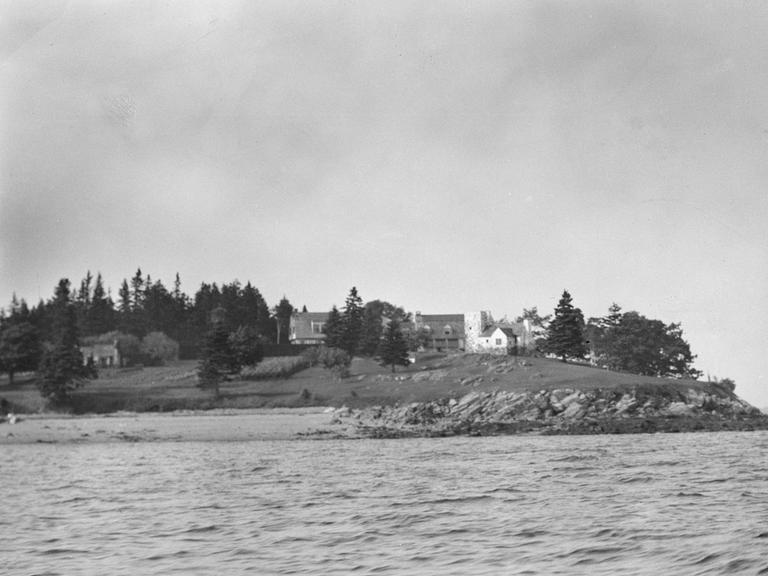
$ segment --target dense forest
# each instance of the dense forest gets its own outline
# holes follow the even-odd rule
[[[209,326],[211,315],[215,309],[226,309],[225,326],[229,332],[242,328],[255,332],[266,342],[274,343],[280,333],[280,343],[288,343],[288,326],[293,307],[285,297],[271,309],[259,291],[249,282],[244,285],[237,281],[223,284],[203,283],[192,297],[181,290],[181,281],[177,273],[172,286],[168,287],[160,279],[154,280],[139,269],[130,279],[123,279],[115,300],[99,273],[94,277],[89,271],[76,287],[65,279],[67,304],[71,304],[78,339],[84,343],[121,338],[126,346],[133,342],[141,343],[150,335],[162,334],[177,343],[179,358],[195,358]],[[0,311],[0,325],[2,329],[3,371],[10,373],[37,369],[44,343],[55,341],[56,306],[62,306],[61,281],[53,296],[32,306],[14,295],[9,307]]]

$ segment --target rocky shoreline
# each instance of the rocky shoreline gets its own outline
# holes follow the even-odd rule
[[[703,392],[692,388],[682,391],[661,386],[640,386],[623,393],[613,389],[580,390],[569,388],[549,390],[513,392],[502,391],[488,392],[473,391],[459,398],[446,398],[401,406],[377,406],[355,410],[343,407],[334,413],[333,424],[346,425],[349,433],[370,438],[428,437],[464,435],[477,436],[528,433],[547,435],[645,433],[668,432],[768,430],[768,416],[731,393],[724,390],[720,394]]]

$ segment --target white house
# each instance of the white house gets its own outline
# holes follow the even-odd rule
[[[518,336],[513,328],[504,326],[495,325],[489,327],[482,332],[476,341],[476,352],[499,354],[508,354],[516,351],[518,344]]]

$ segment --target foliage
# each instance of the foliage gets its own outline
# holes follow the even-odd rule
[[[573,307],[571,295],[565,290],[554,312],[554,319],[549,323],[545,347],[546,351],[561,358],[564,363],[568,357],[575,358],[584,358],[587,352],[584,335],[584,318],[580,309]]]
[[[284,295],[274,310],[274,314],[277,331],[277,344],[285,344],[289,343],[290,318],[293,313],[294,308]]]
[[[344,324],[342,316],[336,306],[333,306],[329,314],[324,328],[325,338],[325,343],[328,348],[340,348],[342,343],[342,338],[344,330]]]
[[[360,341],[362,334],[364,310],[362,298],[358,294],[356,287],[352,286],[346,299],[342,317],[343,321],[342,323],[343,327],[341,334],[341,338],[340,347],[346,351],[350,356],[354,356],[360,346]]]
[[[266,359],[257,365],[244,367],[240,373],[240,378],[244,380],[258,380],[287,378],[298,372],[310,367],[310,361],[305,355],[299,356],[275,357]]]
[[[54,317],[53,328],[53,342],[48,345],[42,357],[38,373],[38,387],[42,396],[56,405],[67,403],[73,390],[83,385],[86,379],[96,376],[94,368],[85,365],[78,344],[76,309],[70,299],[69,280],[61,279],[57,287],[53,304]]]
[[[37,331],[33,325],[27,321],[12,322],[7,321],[0,324],[0,372],[8,373],[10,385],[13,385],[15,372],[31,371],[36,369],[41,357],[41,349]]]
[[[395,319],[401,323],[401,330],[404,323],[410,322],[410,314],[406,313],[403,308],[395,306],[389,302],[383,301],[377,299],[366,303],[364,307],[362,328],[358,353],[364,356],[372,357],[377,354],[384,332],[384,319],[388,320]],[[411,335],[409,330],[407,336],[404,330],[404,336],[409,337]],[[419,347],[416,344],[414,348]]]
[[[162,332],[151,332],[142,339],[140,348],[147,364],[155,366],[166,364],[168,362],[178,360],[179,352],[179,344]]]
[[[545,347],[548,327],[553,315],[540,316],[536,306],[529,309],[523,309],[523,314],[515,319],[517,323],[527,324],[530,336],[530,339],[523,344],[525,348],[531,350],[537,350],[542,351]]]
[[[666,376],[696,378],[702,373],[691,366],[696,357],[691,352],[689,345],[683,338],[680,324],[665,324],[661,321],[649,319],[633,311],[623,314],[618,324],[607,329],[604,336],[604,363],[611,369],[652,376]]]
[[[400,327],[400,322],[396,319],[391,319],[384,330],[384,335],[379,350],[380,361],[383,366],[391,366],[392,372],[395,372],[395,365],[408,366],[410,362],[408,350],[408,343]]]
[[[348,376],[352,357],[344,349],[329,347],[323,345],[307,349],[301,355],[307,359],[311,366],[317,365],[321,365],[325,368],[334,372],[341,378]]]
[[[206,335],[201,357],[198,366],[199,386],[204,389],[212,389],[217,398],[219,394],[219,387],[221,382],[226,380],[227,376],[238,369],[235,355],[231,348],[229,334],[223,321],[214,321]]]
[[[264,352],[261,338],[254,327],[250,326],[240,326],[234,332],[229,333],[229,344],[234,355],[236,364],[240,366],[253,366],[258,364],[262,361]]]

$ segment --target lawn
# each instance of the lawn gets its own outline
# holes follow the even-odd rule
[[[597,388],[614,388],[619,393],[635,387],[682,389],[694,388],[712,391],[714,385],[700,382],[663,379],[612,372],[584,365],[565,363],[553,359],[521,357],[494,357],[458,354],[423,354],[412,365],[392,373],[372,360],[356,358],[350,367],[350,376],[341,380],[330,371],[320,367],[304,369],[286,378],[263,378],[266,372],[280,374],[280,359],[269,359],[257,379],[234,379],[221,385],[219,397],[197,387],[196,361],[184,361],[167,366],[102,371],[98,377],[74,393],[72,410],[77,413],[105,413],[119,411],[164,411],[192,409],[321,406],[339,406],[362,407],[371,405],[422,402],[444,397],[459,397],[471,391],[514,390],[519,391],[567,388],[586,390]],[[9,402],[13,411],[24,413],[40,412],[46,407],[35,386],[33,375],[21,375],[11,389],[6,380],[0,380],[0,396]],[[286,367],[296,367],[296,358],[286,358]]]

